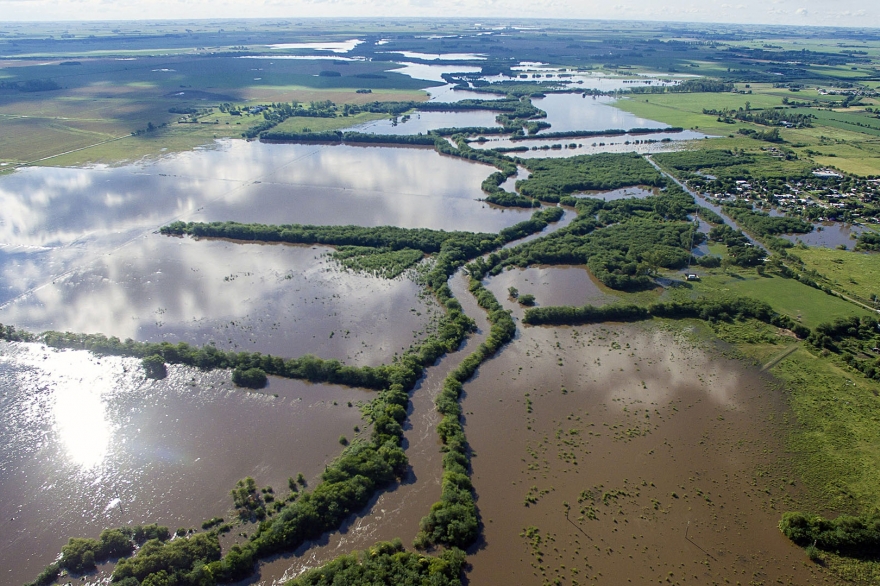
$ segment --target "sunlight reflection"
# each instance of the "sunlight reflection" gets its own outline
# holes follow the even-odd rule
[[[54,420],[54,429],[58,441],[72,464],[88,469],[93,468],[101,463],[108,453],[112,431],[104,403],[104,395],[112,392],[111,372],[95,358],[80,352],[63,352],[39,350],[31,350],[28,362],[39,369],[37,385],[52,390],[51,414]]]

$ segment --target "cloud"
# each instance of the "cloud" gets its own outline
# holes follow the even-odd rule
[[[799,8],[794,12],[798,15],[804,17],[808,16],[809,14],[808,10],[804,8]]]

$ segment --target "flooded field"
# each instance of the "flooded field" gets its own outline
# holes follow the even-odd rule
[[[385,281],[345,271],[328,258],[329,248],[169,238],[155,231],[173,220],[380,226],[495,232],[531,217],[532,209],[501,209],[484,203],[480,184],[494,168],[440,155],[431,149],[220,141],[207,149],[114,168],[29,168],[0,178],[0,322],[32,330],[70,330],[152,341],[179,341],[293,357],[309,353],[358,365],[380,365],[425,336],[440,307],[408,276]],[[782,410],[767,381],[743,366],[667,333],[630,326],[587,328],[526,328],[467,384],[464,406],[484,538],[472,557],[471,583],[571,581],[696,581],[811,581],[798,551],[779,535],[775,522],[794,490],[780,472],[778,436],[771,422]],[[341,451],[339,436],[354,437],[362,422],[357,403],[373,398],[366,390],[274,379],[259,393],[233,389],[227,373],[172,367],[165,381],[145,380],[139,361],[49,350],[35,344],[1,344],[0,490],[10,538],[0,551],[4,584],[33,579],[70,536],[95,536],[105,527],[150,522],[193,528],[212,516],[230,516],[229,490],[246,475],[285,494],[288,478],[302,472],[313,486],[325,465]],[[479,329],[458,351],[440,359],[413,390],[404,443],[411,467],[403,482],[380,494],[341,528],[291,553],[262,563],[250,584],[271,584],[347,552],[400,536],[408,545],[439,493],[442,471],[434,401],[445,377],[486,337],[489,327],[460,270],[449,285]],[[507,296],[509,286],[536,297],[538,306],[600,304],[616,299],[584,267],[511,269],[487,280],[487,286],[518,319],[524,310]],[[537,100],[555,131],[662,126],[617,110],[608,101],[564,93]],[[494,112],[436,113],[414,113],[407,122],[368,124],[370,132],[412,134],[440,126],[493,126]],[[579,148],[523,153],[525,157],[671,148],[670,143],[626,144],[629,136],[577,141]],[[434,76],[455,66],[410,65],[400,72]],[[286,46],[277,48],[349,52],[358,40],[333,46]],[[584,197],[647,197],[650,191],[630,188]],[[492,97],[440,87],[431,98]],[[544,235],[570,223],[576,214],[568,210]],[[696,133],[663,134],[676,141],[702,137]]]
[[[462,273],[458,273],[449,282],[456,298],[460,299],[465,312],[476,319],[478,329],[457,352],[441,359],[438,364],[428,370],[426,375],[413,392],[407,422],[404,427],[404,445],[409,459],[410,469],[403,482],[382,493],[339,531],[328,534],[316,542],[308,543],[291,554],[282,555],[260,564],[257,575],[250,579],[240,582],[239,586],[249,585],[272,586],[298,575],[307,569],[325,564],[341,554],[370,547],[378,541],[401,538],[406,545],[410,544],[417,534],[421,518],[427,514],[432,504],[439,499],[442,473],[442,455],[436,427],[440,419],[433,402],[442,388],[443,380],[475,348],[484,341],[489,329],[488,321],[467,288],[467,282]]]
[[[705,135],[690,130],[676,133],[663,132],[640,135],[600,136],[585,138],[541,139],[539,138],[513,141],[509,139],[487,137],[485,141],[470,143],[473,148],[491,149],[498,148],[508,149],[525,147],[530,150],[509,152],[508,155],[523,158],[559,158],[589,154],[634,152],[649,154],[681,149],[681,141],[704,139]]]
[[[349,364],[379,365],[425,336],[425,330],[439,306],[410,277],[387,280],[346,271],[327,256],[333,249],[322,247],[271,245],[168,237],[152,234],[138,238],[129,244],[1,306],[0,323],[9,323],[36,332],[52,330],[103,334],[142,341],[185,341],[199,345],[211,342],[221,349],[255,351],[287,358],[311,353],[324,358],[338,358]]]
[[[288,478],[302,472],[311,484],[340,449],[338,436],[354,437],[355,425],[363,425],[357,403],[372,399],[372,391],[271,378],[268,388],[256,393],[233,388],[227,371],[206,372],[171,366],[167,380],[147,381],[136,359],[99,358],[83,351],[52,351],[35,344],[0,344],[0,380],[2,384],[0,438],[4,444],[0,478],[0,495],[6,538],[0,549],[0,583],[19,584],[31,580],[51,561],[70,536],[95,536],[106,527],[156,522],[172,527],[199,527],[202,521],[219,515],[229,518],[232,503],[229,492],[237,480],[249,475],[285,495]]]
[[[384,225],[496,232],[531,216],[529,210],[498,210],[481,203],[480,182],[493,171],[491,167],[439,155],[431,149],[300,145],[267,145],[254,142],[222,141],[213,148],[182,154],[149,163],[112,168],[75,169],[45,168],[24,169],[0,179],[0,205],[5,212],[0,228],[0,304],[85,266],[172,221],[226,221],[277,223]]]
[[[825,222],[827,223],[816,224],[812,232],[805,234],[790,234],[782,235],[782,237],[794,243],[802,243],[808,246],[831,248],[836,248],[843,245],[849,249],[855,248],[857,238],[864,230],[864,228],[850,224],[835,222]]]
[[[499,275],[486,279],[486,287],[500,300],[508,300],[507,306],[518,320],[522,317],[524,309],[509,299],[509,288],[514,287],[521,295],[530,294],[535,296],[536,306],[582,306],[586,304],[601,305],[615,301],[617,298],[594,278],[584,266],[537,266],[524,269],[505,270]]]
[[[497,127],[496,112],[488,111],[422,112],[416,111],[405,117],[394,120],[388,119],[383,119],[352,127],[346,130],[378,134],[409,135],[426,134],[430,131],[442,128],[463,127]],[[460,100],[465,98],[461,96],[455,96]]]
[[[775,527],[795,488],[787,477],[777,422],[782,419],[782,404],[768,380],[740,363],[716,355],[664,331],[615,325],[575,328],[526,328],[502,354],[482,366],[477,377],[465,385],[464,409],[469,443],[474,451],[473,476],[484,533],[471,558],[470,583],[599,583],[815,583],[819,578],[801,550],[787,541]]]

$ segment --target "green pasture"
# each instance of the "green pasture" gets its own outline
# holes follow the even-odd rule
[[[855,298],[865,303],[870,304],[871,295],[880,296],[880,254],[874,253],[865,253],[817,247],[792,250],[792,254],[799,258],[809,270],[814,270],[827,279],[831,287]]]
[[[856,305],[803,284],[796,280],[775,276],[758,276],[753,270],[731,270],[727,273],[720,271],[714,271],[702,277],[701,281],[692,283],[694,292],[698,294],[727,294],[750,297],[767,302],[777,311],[798,320],[806,326],[812,328],[820,323],[831,321],[838,317],[843,317],[867,315],[867,311]]]

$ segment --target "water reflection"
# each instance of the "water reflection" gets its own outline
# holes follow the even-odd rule
[[[614,99],[606,97],[591,98],[576,94],[549,94],[545,97],[533,99],[533,105],[547,112],[547,120],[552,126],[549,132],[557,132],[581,130],[595,130],[618,129],[628,130],[634,128],[665,128],[669,125],[636,116],[628,112],[613,107]]]
[[[532,158],[562,158],[585,154],[637,152],[643,154],[648,154],[682,149],[682,141],[705,139],[709,137],[698,132],[687,130],[675,133],[668,132],[634,135],[598,136],[586,138],[529,139],[513,141],[509,139],[485,137],[485,141],[471,143],[472,148],[485,149],[503,148],[507,149],[524,147],[530,150],[509,152],[508,155],[525,159]]]
[[[844,246],[851,249],[855,246],[857,237],[865,230],[863,227],[839,222],[827,222],[819,224],[815,224],[812,232],[805,234],[786,234],[781,236],[794,243],[802,243],[808,246],[818,247],[833,248]]]
[[[49,330],[100,333],[125,339],[216,344],[220,348],[254,351],[289,357],[312,353],[357,364],[380,364],[412,343],[416,334],[425,330],[430,314],[438,309],[432,298],[420,298],[420,289],[411,279],[384,280],[345,272],[326,257],[329,248],[276,245],[240,244],[221,241],[203,241],[149,235],[70,273],[1,307],[0,321],[35,331]]]
[[[407,135],[426,134],[430,131],[441,128],[464,127],[498,127],[495,111],[422,112],[416,111],[407,118],[402,118],[397,120],[385,119],[373,121],[347,129],[348,130],[378,134]],[[458,91],[454,94],[461,99],[466,99],[462,96],[457,96]]]
[[[283,493],[287,478],[302,472],[311,484],[339,451],[338,436],[354,437],[353,426],[363,424],[356,403],[369,400],[375,394],[361,389],[271,379],[268,392],[256,393],[232,389],[227,371],[206,372],[171,366],[167,380],[147,382],[137,360],[93,356],[85,352],[46,350],[35,344],[1,344],[0,349],[0,440],[4,446],[0,469],[0,507],[6,540],[0,551],[0,583],[20,584],[33,579],[52,560],[70,535],[96,537],[105,527],[156,522],[174,527],[198,527],[201,522],[230,509],[228,492],[238,479],[249,475]]]
[[[305,49],[317,51],[328,51],[341,54],[349,52],[365,41],[358,39],[350,39],[350,40],[335,42],[316,42],[288,43],[267,45],[269,49],[286,50]]]
[[[28,168],[0,178],[0,204],[5,219],[0,226],[0,304],[55,281],[173,220],[287,223],[382,225],[496,232],[529,216],[528,210],[499,211],[481,204],[480,182],[494,169],[488,166],[439,155],[431,149],[271,144],[239,141],[221,141],[209,148],[172,156],[146,164],[82,169]]]

